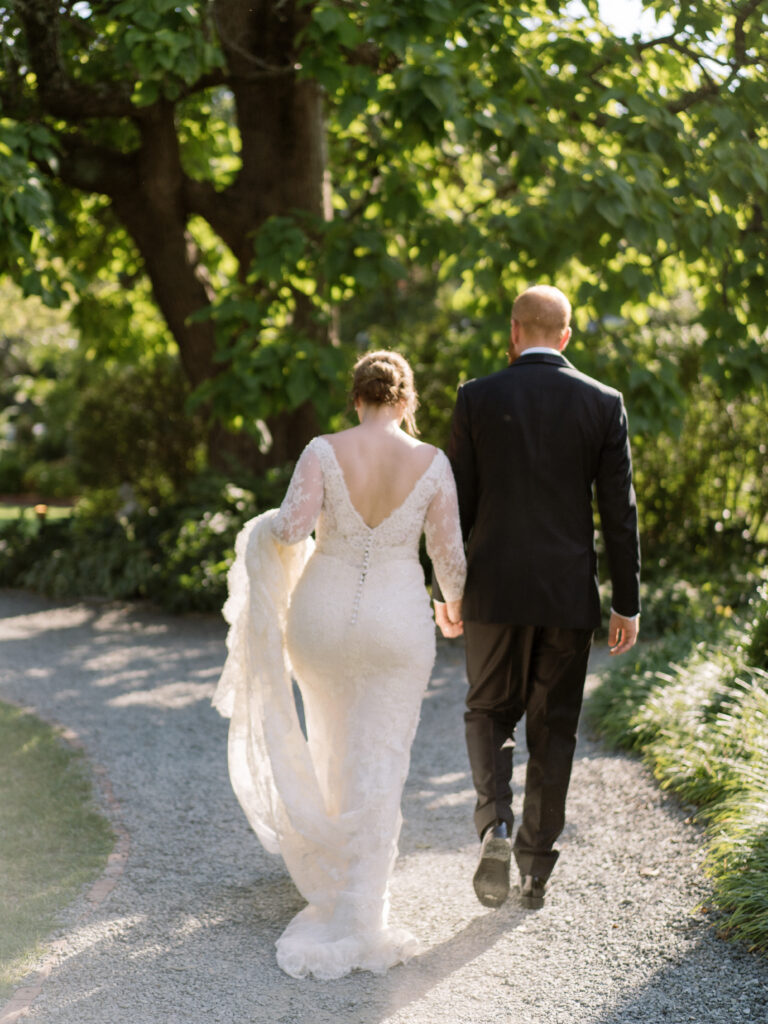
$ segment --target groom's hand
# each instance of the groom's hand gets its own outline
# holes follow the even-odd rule
[[[639,630],[639,616],[633,619],[623,617],[612,611],[610,617],[608,641],[609,650],[611,655],[616,655],[624,653],[630,650],[636,642]]]
[[[442,634],[446,638],[455,638],[463,634],[463,622],[459,619],[453,621],[449,616],[449,608],[445,603],[434,601],[435,616],[435,620]],[[458,612],[458,602],[452,602],[450,608],[451,612]]]

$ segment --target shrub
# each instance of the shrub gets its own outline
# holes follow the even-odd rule
[[[187,390],[178,364],[170,359],[159,359],[152,367],[116,366],[90,379],[80,394],[73,417],[70,443],[74,470],[79,481],[87,487],[116,488],[128,481],[140,499],[148,503],[172,500],[174,495],[182,492],[196,470],[202,437],[201,425],[191,419],[186,410]]]
[[[121,495],[115,490],[97,490],[79,504],[70,520],[40,522],[28,516],[9,521],[0,528],[0,586],[30,588],[59,599],[96,596],[119,599],[145,598],[172,612],[219,611],[226,597],[226,577],[233,555],[235,536],[246,520],[261,510],[278,505],[287,483],[286,472],[275,472],[264,478],[259,495],[209,477],[197,479],[182,502],[134,510],[129,514],[120,513]]]
[[[750,626],[751,637],[746,652],[747,658],[750,664],[768,672],[768,582],[760,586],[752,602],[750,608],[752,615]]]
[[[71,459],[63,458],[53,461],[37,460],[24,470],[18,491],[37,494],[46,499],[70,499],[81,489],[75,474]]]
[[[720,925],[723,932],[747,943],[753,949],[768,955],[768,761],[765,754],[768,731],[768,674],[756,664],[756,655],[765,656],[766,583],[757,588],[744,619],[720,613],[700,625],[698,640],[689,632],[669,636],[645,650],[637,648],[627,661],[609,669],[587,706],[590,719],[610,742],[641,753],[662,785],[699,808],[698,815],[707,826],[707,871],[712,875],[715,901],[722,914]]]
[[[0,451],[0,493],[9,494],[17,494],[22,491],[24,474],[25,469],[23,460],[16,451]]]

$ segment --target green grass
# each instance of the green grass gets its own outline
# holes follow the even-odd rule
[[[94,808],[90,778],[83,755],[63,742],[55,729],[19,709],[0,703],[0,926],[0,1003],[5,1000],[28,970],[33,956],[56,926],[58,914],[103,870],[115,840],[109,823]]]
[[[592,723],[609,743],[640,753],[662,786],[698,808],[697,817],[706,827],[706,868],[713,881],[713,896],[720,933],[745,943],[750,950],[768,957],[768,673],[755,664],[756,638],[763,635],[768,607],[768,594],[763,586],[741,622],[724,615],[719,625],[699,626],[705,640],[690,633],[669,636],[644,648],[640,645],[627,660],[606,671],[586,710]]]
[[[0,504],[0,522],[5,521],[16,520],[21,517],[29,518],[30,520],[35,518],[34,506],[25,506]],[[73,508],[70,506],[65,506],[47,505],[46,520],[56,520],[68,518],[73,514]]]

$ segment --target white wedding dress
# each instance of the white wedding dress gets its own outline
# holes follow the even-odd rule
[[[388,885],[395,861],[401,822],[400,803],[422,699],[435,657],[435,630],[418,552],[422,531],[446,601],[461,598],[465,567],[454,480],[447,458],[439,449],[403,503],[375,528],[368,527],[352,504],[333,446],[323,438],[315,438],[302,453],[280,510],[267,512],[246,524],[238,539],[224,614],[230,624],[227,661],[214,698],[215,707],[231,719],[228,754],[231,783],[247,817],[267,851],[280,853],[307,906],[292,920],[276,944],[280,967],[294,977],[338,978],[357,968],[380,972],[418,952],[414,936],[388,924]],[[297,681],[303,699],[307,737],[302,732],[292,693],[291,673]]]

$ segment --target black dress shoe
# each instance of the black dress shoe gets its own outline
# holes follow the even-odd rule
[[[520,884],[520,900],[523,907],[527,909],[539,909],[544,906],[545,898],[546,881],[537,876],[527,875],[521,875]]]
[[[506,823],[498,822],[486,830],[483,836],[479,863],[473,879],[474,888],[478,899],[484,906],[498,908],[506,901],[509,891],[509,876],[511,853],[511,847]]]

